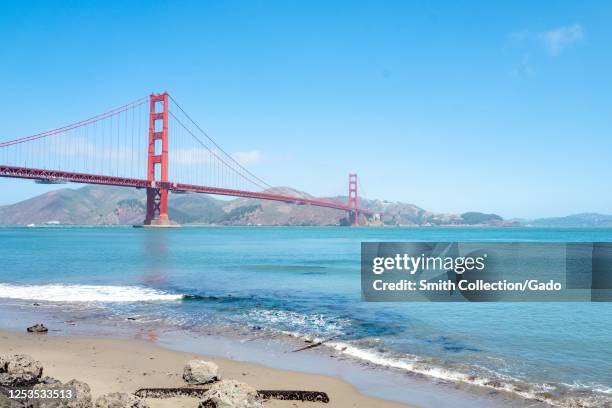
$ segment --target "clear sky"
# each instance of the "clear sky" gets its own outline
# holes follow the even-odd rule
[[[579,212],[612,212],[612,79],[612,2],[588,2],[320,1],[149,1],[143,2],[3,1],[0,16],[0,83],[3,95],[1,141],[77,121],[153,92],[168,90],[226,150],[248,159],[250,169],[270,184],[290,186],[317,195],[346,194],[348,171],[358,172],[367,197],[410,202],[429,210],[443,212],[484,211],[512,217],[556,216]],[[50,189],[27,181],[1,179],[0,205],[14,202]]]

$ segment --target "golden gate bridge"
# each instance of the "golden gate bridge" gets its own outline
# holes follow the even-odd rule
[[[168,214],[168,193],[198,193],[251,198],[322,207],[346,211],[351,225],[359,225],[360,218],[372,216],[372,212],[359,206],[357,174],[349,174],[348,202],[344,203],[331,199],[315,199],[279,194],[269,191],[272,186],[253,174],[215,142],[168,93],[164,92],[147,96],[120,107],[82,121],[44,132],[0,143],[0,177],[32,179],[40,183],[51,184],[68,182],[107,185],[146,189],[146,214],[144,226],[170,226]]]

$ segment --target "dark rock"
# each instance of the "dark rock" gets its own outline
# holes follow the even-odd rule
[[[491,381],[487,381],[484,385],[496,388],[502,388],[503,386],[503,384],[498,380],[489,380]]]
[[[47,387],[62,385],[61,381],[49,376],[45,376],[40,378],[38,384],[36,385],[45,386],[49,386]]]
[[[11,355],[0,355],[0,374],[2,373],[6,373],[7,371],[8,364],[9,360],[11,357]]]
[[[48,328],[44,326],[45,325],[38,323],[40,324],[34,324],[36,325],[27,328],[27,332],[34,333],[46,333],[48,332]]]

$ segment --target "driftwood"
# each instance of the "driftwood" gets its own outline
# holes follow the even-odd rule
[[[259,396],[265,399],[290,400],[297,401],[305,401],[327,403],[329,402],[329,397],[325,392],[313,391],[287,390],[257,390]],[[144,388],[137,390],[134,394],[139,397],[144,398],[169,398],[182,396],[198,398],[202,397],[209,388],[201,388],[180,387],[176,388]]]
[[[137,390],[134,394],[141,398],[168,398],[184,396],[197,398],[198,397],[202,397],[209,388],[199,388],[180,387],[176,388],[144,388]]]
[[[323,344],[332,340],[338,337],[339,336],[334,336],[327,339],[309,345],[298,349],[292,350],[292,352],[298,352],[310,349],[323,345]]]
[[[305,401],[327,403],[330,401],[328,396],[325,392],[313,391],[282,390],[258,390],[258,394],[265,399],[289,400],[298,401]]]

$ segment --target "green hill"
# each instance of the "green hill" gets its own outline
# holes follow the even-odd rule
[[[107,186],[88,185],[77,189],[58,189],[15,204],[0,207],[0,225],[57,224],[80,225],[126,225],[141,224],[145,216],[145,191],[136,189]],[[169,214],[171,221],[180,224],[227,225],[347,225],[346,212],[339,210],[281,202],[242,198],[230,200],[220,200],[204,194],[170,194],[169,203]],[[472,212],[460,215],[432,213],[412,204],[375,200],[362,199],[360,204],[376,213],[384,213],[383,220],[370,221],[376,225],[428,226],[451,225],[506,225],[510,224],[497,215]],[[273,193],[312,198],[309,194],[285,187],[277,187],[266,191]],[[343,203],[347,201],[347,196],[327,198]]]

